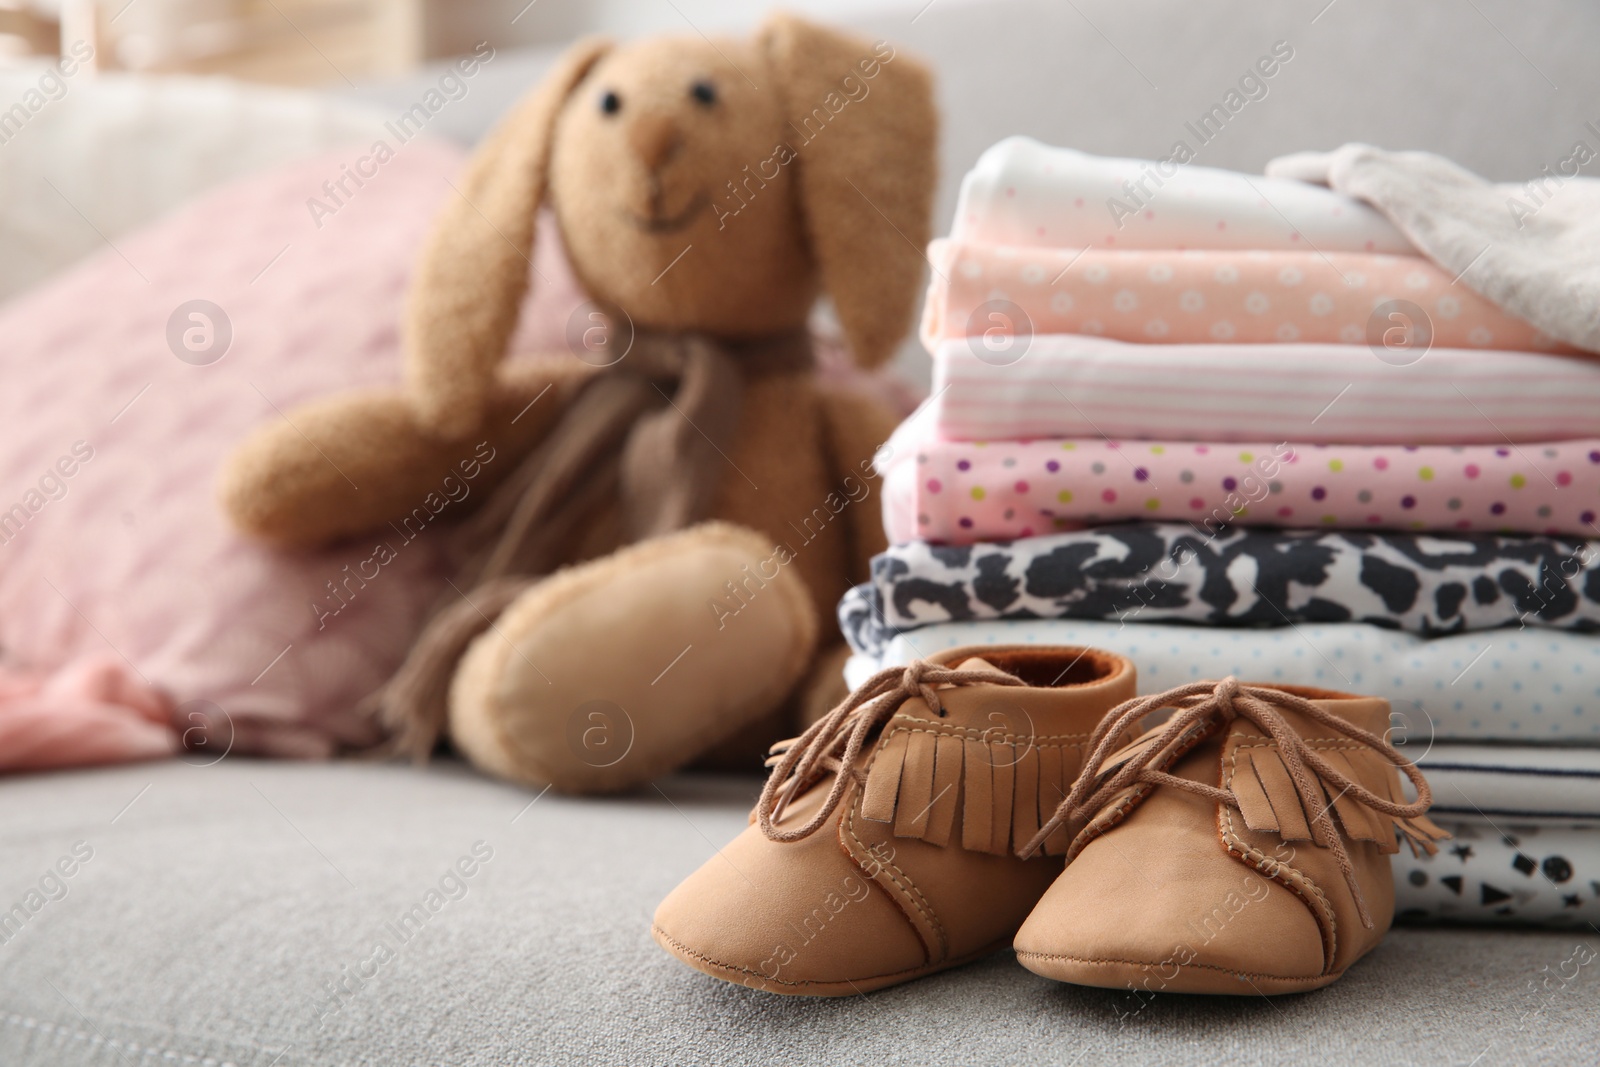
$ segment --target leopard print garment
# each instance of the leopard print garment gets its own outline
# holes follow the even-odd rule
[[[838,610],[843,631],[855,650],[875,655],[899,632],[946,621],[1058,618],[1242,626],[1284,626],[1305,622],[1363,622],[1429,636],[1512,626],[1537,626],[1600,632],[1600,542],[1537,537],[1232,528],[1212,537],[1184,523],[1137,523],[1003,542],[950,547],[918,541],[893,547],[873,560],[871,581],[848,591]]]

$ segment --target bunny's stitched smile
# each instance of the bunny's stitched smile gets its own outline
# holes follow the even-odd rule
[[[654,234],[663,234],[675,232],[684,228],[696,219],[710,204],[710,198],[702,191],[692,197],[682,211],[672,216],[642,216],[629,212],[624,212],[625,217],[637,227],[646,232]]]

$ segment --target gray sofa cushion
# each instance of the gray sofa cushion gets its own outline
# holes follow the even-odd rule
[[[22,900],[78,845],[71,876],[50,881],[44,903],[0,949],[0,1064],[432,1064],[1051,1063],[1057,1064],[1433,1062],[1577,1062],[1592,1054],[1599,1031],[1589,968],[1563,990],[1555,977],[1578,939],[1600,948],[1600,937],[1503,931],[1399,930],[1337,985],[1319,993],[1277,999],[1141,997],[1058,985],[1029,974],[1003,955],[896,990],[830,1001],[779,998],[717,982],[672,960],[650,940],[649,917],[661,896],[744,825],[757,780],[678,777],[634,796],[596,801],[540,796],[480,778],[464,768],[249,763],[230,759],[209,768],[173,763],[0,781],[0,907]]]

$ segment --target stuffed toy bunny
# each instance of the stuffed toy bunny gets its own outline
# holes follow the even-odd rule
[[[425,757],[443,732],[481,768],[508,779],[582,793],[625,789],[688,763],[739,736],[772,741],[842,692],[843,643],[829,638],[833,606],[884,546],[871,461],[895,421],[878,403],[818,383],[806,322],[820,290],[827,292],[856,365],[872,369],[888,359],[908,327],[920,284],[933,195],[936,119],[927,70],[892,49],[779,14],[749,40],[653,39],[618,47],[597,39],[576,43],[477,151],[424,249],[408,301],[402,386],[318,401],[256,431],[223,471],[222,503],[242,531],[284,547],[314,546],[377,530],[404,535],[452,476],[493,492],[457,532],[473,548],[452,591],[396,676],[372,701],[401,748]],[[539,360],[502,362],[528,284],[536,214],[548,206],[593,309],[575,316],[571,352]]]

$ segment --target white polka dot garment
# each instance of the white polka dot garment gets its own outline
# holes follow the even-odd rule
[[[1415,254],[1415,248],[1386,218],[1361,202],[1319,186],[1290,179],[1252,176],[1170,160],[1140,160],[1094,156],[1016,135],[988,148],[963,180],[952,230],[953,238],[1045,247],[1149,249],[1199,248]]]

